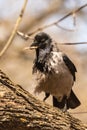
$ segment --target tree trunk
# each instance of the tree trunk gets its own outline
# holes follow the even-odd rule
[[[52,107],[52,106],[38,100],[33,97],[30,93],[26,91],[20,86],[15,84],[0,70],[0,130],[86,130],[87,128],[87,126],[85,125],[79,120],[71,116],[68,112],[66,113],[64,113],[58,109]]]

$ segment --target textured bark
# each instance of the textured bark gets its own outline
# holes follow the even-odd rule
[[[73,117],[68,113],[64,113],[58,109],[54,108],[51,106],[36,99],[28,92],[24,90],[21,86],[14,84],[1,70],[0,73],[0,130],[86,130],[87,128],[87,126],[85,125],[79,120]]]

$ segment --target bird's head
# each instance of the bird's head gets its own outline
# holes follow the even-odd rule
[[[38,50],[36,49],[41,50],[39,49],[43,50],[47,50],[45,49],[50,48],[51,44],[51,39],[49,35],[43,32],[41,32],[37,34],[34,39],[34,42],[31,44],[30,49],[34,49]]]

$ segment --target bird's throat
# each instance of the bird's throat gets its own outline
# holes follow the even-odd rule
[[[46,72],[48,69],[47,63],[49,59],[50,53],[50,49],[41,50],[43,49],[37,49],[36,52],[35,66],[36,69],[42,72]]]

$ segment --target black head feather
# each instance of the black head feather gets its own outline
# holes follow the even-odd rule
[[[37,69],[36,68],[42,72],[48,71],[47,70],[46,64],[45,64],[48,58],[48,56],[49,56],[52,49],[52,41],[49,35],[43,32],[38,33],[36,36],[35,35],[34,41],[31,45],[30,47],[34,47],[35,45],[36,51],[36,56],[34,65],[33,70],[33,71]]]
[[[43,32],[38,33],[35,37],[34,40],[34,41],[31,45],[31,47],[36,46],[38,47],[36,48],[39,48],[44,49],[48,47],[46,46],[49,46],[51,42],[51,39],[49,35]]]

